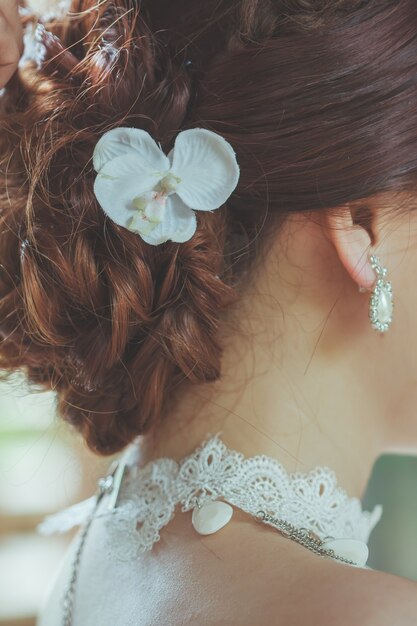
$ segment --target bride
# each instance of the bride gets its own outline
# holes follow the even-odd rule
[[[98,455],[120,454],[90,499],[43,522],[44,533],[81,525],[53,582],[39,619],[39,626],[228,625],[234,624],[406,626],[417,623],[417,583],[367,567],[369,536],[383,513],[381,505],[364,512],[360,504],[374,461],[385,451],[417,451],[415,289],[417,266],[417,106],[417,4],[412,0],[302,0],[110,1],[80,0],[58,14],[35,20],[27,14],[25,58],[2,96],[0,263],[1,367],[10,371],[23,367],[32,383],[56,390],[59,413]]]

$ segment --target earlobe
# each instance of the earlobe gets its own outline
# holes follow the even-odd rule
[[[335,247],[341,262],[353,280],[357,283],[358,287],[368,289],[372,289],[376,280],[376,274],[372,267],[369,257],[372,243],[368,231],[362,226],[353,222],[351,211],[347,208],[343,213],[329,210],[326,214],[325,219],[327,232],[330,239]]]

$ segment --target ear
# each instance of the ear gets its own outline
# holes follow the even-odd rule
[[[369,258],[372,243],[371,238],[367,230],[359,224],[354,222],[350,207],[346,206],[345,210],[341,208],[326,211],[324,217],[327,235],[332,242],[337,252],[341,262],[352,279],[357,283],[358,287],[367,290],[371,290],[376,280],[376,275],[371,265]]]

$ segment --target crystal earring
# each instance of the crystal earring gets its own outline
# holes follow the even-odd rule
[[[377,279],[370,298],[369,305],[369,317],[372,327],[377,331],[383,333],[388,330],[392,322],[393,308],[394,308],[393,299],[392,286],[390,282],[385,280],[387,273],[387,268],[382,266],[379,257],[371,254],[370,259],[371,264],[377,275]],[[368,290],[360,288],[361,292]]]

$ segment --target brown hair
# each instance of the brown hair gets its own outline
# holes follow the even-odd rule
[[[82,433],[91,449],[103,454],[115,453],[164,417],[181,383],[211,382],[219,377],[222,348],[217,336],[222,313],[238,296],[240,283],[289,212],[317,211],[367,199],[386,191],[413,192],[417,185],[417,3],[413,0],[206,0],[202,3],[189,0],[108,1],[73,0],[70,14],[38,25],[39,59],[23,63],[1,98],[0,169],[0,367],[8,371],[23,369],[31,382],[56,391],[61,415]],[[222,134],[234,147],[241,170],[240,184],[225,206],[214,212],[197,212],[198,229],[190,241],[153,246],[107,219],[93,195],[92,152],[103,132],[122,125],[146,129],[168,151],[180,129],[201,126]]]

